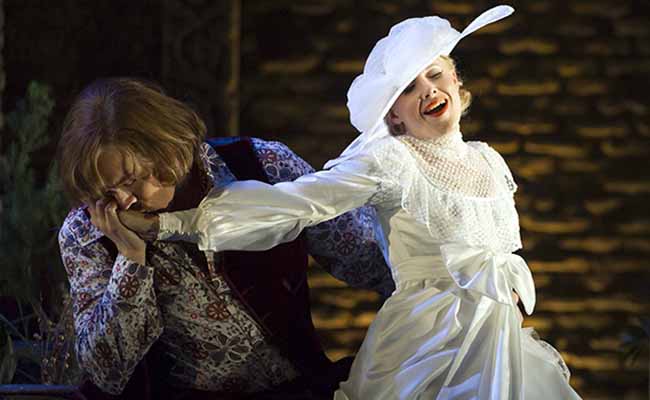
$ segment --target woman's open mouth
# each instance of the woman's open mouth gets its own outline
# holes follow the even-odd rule
[[[424,114],[430,116],[434,117],[438,117],[442,115],[447,110],[448,106],[448,101],[446,100],[442,100],[440,101],[435,101],[430,103],[425,109]]]

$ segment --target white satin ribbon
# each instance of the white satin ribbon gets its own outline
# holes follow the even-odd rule
[[[477,292],[501,303],[513,305],[512,290],[516,291],[520,298],[528,315],[532,314],[536,300],[534,282],[529,268],[523,258],[515,254],[509,253],[499,253],[483,248],[473,247],[452,243],[441,246],[442,259],[447,269],[458,286],[464,289]]]

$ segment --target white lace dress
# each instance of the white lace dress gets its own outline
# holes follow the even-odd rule
[[[463,142],[460,132],[435,141],[389,137],[379,140],[363,155],[344,161],[332,169],[273,186],[251,181],[239,182],[210,194],[196,210],[161,215],[161,239],[178,235],[197,240],[202,250],[262,250],[296,237],[305,226],[313,225],[365,204],[371,204],[377,208],[380,221],[384,254],[392,270],[397,289],[378,312],[356,357],[348,380],[341,383],[334,399],[482,399],[498,400],[515,399],[579,399],[568,383],[568,369],[557,352],[550,345],[534,338],[532,329],[521,328],[520,316],[512,298],[513,289],[518,293],[528,313],[534,309],[535,293],[532,277],[524,260],[511,252],[521,249],[518,219],[513,197],[516,187],[506,163],[497,152],[482,142]]]

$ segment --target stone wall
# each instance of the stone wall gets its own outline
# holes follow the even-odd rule
[[[488,28],[462,42],[455,52],[463,78],[476,99],[461,127],[468,138],[487,141],[503,153],[516,175],[524,248],[521,254],[530,262],[539,292],[536,313],[525,321],[561,351],[573,372],[573,383],[587,399],[646,398],[640,394],[647,391],[648,359],[629,366],[621,361],[621,333],[637,316],[650,315],[650,238],[650,214],[646,211],[650,195],[650,170],[647,166],[650,143],[649,105],[650,39],[650,4],[639,1],[608,2],[571,0],[567,1],[512,1],[517,12],[510,18]],[[485,1],[276,1],[248,0],[243,4],[242,27],[241,133],[284,140],[317,167],[338,153],[357,134],[348,122],[345,93],[375,41],[386,33],[391,25],[405,17],[432,14],[444,14],[460,29],[493,2]],[[334,357],[352,353],[357,348],[378,305],[378,299],[370,293],[346,289],[317,271],[313,277],[316,320]]]
[[[650,4],[643,0],[626,0],[614,3],[600,0],[512,0],[517,14],[466,39],[455,51],[461,73],[476,99],[462,129],[468,138],[487,141],[503,153],[516,175],[525,256],[533,270],[539,297],[537,311],[526,322],[561,351],[573,371],[573,383],[587,399],[639,399],[647,388],[648,359],[631,366],[620,361],[621,332],[639,316],[650,314],[650,238],[650,216],[646,210],[650,197],[650,170],[647,166],[650,131],[649,88],[650,58]],[[51,85],[58,105],[51,129],[59,131],[61,117],[80,88],[97,77],[115,75],[141,76],[163,82],[176,95],[196,104],[210,122],[212,134],[243,134],[284,141],[317,167],[338,154],[357,134],[349,123],[344,94],[376,40],[387,33],[390,26],[406,17],[440,13],[460,28],[495,1],[355,0],[247,0],[230,7],[203,0],[84,1],[0,0],[5,12],[3,57],[0,64],[8,76],[0,105],[7,111],[24,92],[29,80],[38,79]],[[314,316],[333,357],[355,352],[380,302],[373,293],[348,289],[314,269]],[[229,47],[240,33],[240,48]],[[42,155],[43,167],[49,163],[49,153]],[[241,32],[235,26],[240,12]]]

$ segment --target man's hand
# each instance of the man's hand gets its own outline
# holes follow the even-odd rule
[[[119,252],[128,258],[143,265],[145,264],[145,259],[146,243],[136,233],[125,226],[118,217],[117,204],[114,200],[102,199],[93,204],[88,204],[88,208],[91,218],[91,222],[111,240],[114,242]]]
[[[124,211],[119,211],[118,214],[120,221],[129,229],[137,234],[142,239],[146,241],[153,241],[157,238],[159,230],[159,217],[155,214],[145,214],[134,211],[126,210]]]

